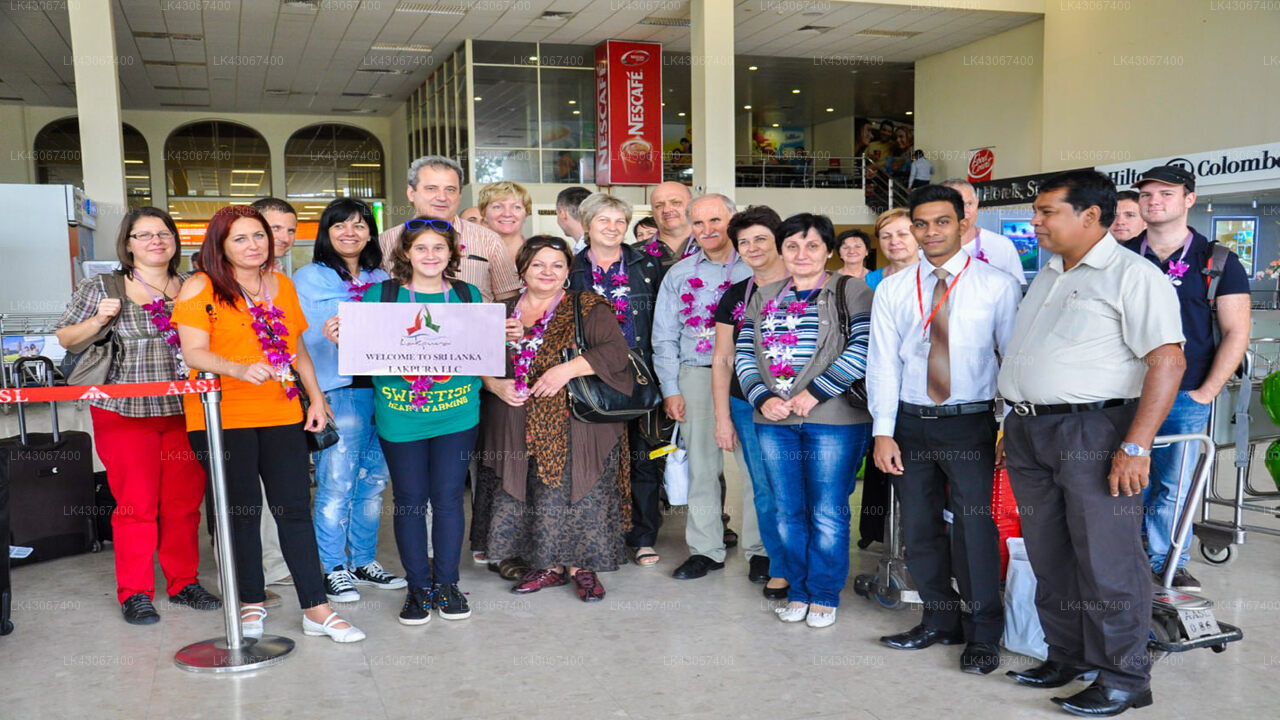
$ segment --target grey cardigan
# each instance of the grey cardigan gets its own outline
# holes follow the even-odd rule
[[[824,373],[853,340],[853,333],[844,331],[839,327],[836,287],[840,277],[838,273],[830,278],[819,293],[817,301],[820,326],[817,344],[814,353],[796,379],[792,392],[793,396],[810,385],[816,378]],[[806,419],[793,415],[779,422],[766,419],[757,408],[754,414],[755,422],[765,424],[794,425],[806,422],[837,425],[870,423],[872,419],[866,408],[854,408],[842,395],[819,402]],[[869,334],[869,314],[871,309],[873,293],[862,279],[849,278],[845,286],[845,305],[852,324],[865,323]],[[745,309],[745,315],[758,329],[764,304],[782,290],[786,279],[762,287],[753,295]],[[776,394],[776,380],[770,372],[757,331],[754,344],[755,357],[761,379],[770,392]]]

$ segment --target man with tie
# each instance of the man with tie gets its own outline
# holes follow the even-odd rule
[[[1148,487],[1153,439],[1173,404],[1186,365],[1178,300],[1172,285],[1150,261],[1121,247],[1108,231],[1116,211],[1116,188],[1106,176],[1090,169],[1057,174],[1040,184],[1032,221],[1041,248],[1053,253],[1031,285],[1017,317],[1007,356],[999,373],[999,393],[1013,408],[1006,421],[1004,442],[1011,485],[1019,503],[1027,553],[1037,581],[1036,605],[1049,650],[1045,664],[1010,674],[1023,685],[1053,689],[1096,674],[1096,682],[1078,693],[1051,699],[1071,714],[1099,718],[1152,704],[1148,645],[1152,590],[1150,566],[1142,545],[1143,489]]]
[[[891,477],[901,505],[907,564],[925,606],[921,623],[904,633],[880,638],[889,647],[911,650],[967,642],[961,657],[962,671],[986,675],[999,667],[999,642],[1003,632],[998,535],[991,513],[997,426],[994,404],[999,363],[1012,332],[1021,288],[1012,276],[961,251],[962,237],[971,226],[959,191],[942,185],[926,185],[910,195],[911,230],[924,254],[924,262],[886,278],[877,288],[873,304],[867,380],[876,466]],[[971,619],[962,623],[961,600],[971,609]],[[949,534],[943,511],[950,511],[952,526]],[[958,579],[959,595],[951,586],[952,575]]]

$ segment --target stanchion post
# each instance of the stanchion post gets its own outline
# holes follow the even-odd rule
[[[225,462],[220,408],[221,392],[219,384],[218,389],[200,393],[204,410],[209,458],[209,486],[212,493],[215,524],[215,541],[223,600],[226,639],[217,638],[194,643],[179,650],[175,656],[175,664],[182,669],[197,672],[229,673],[254,670],[279,662],[293,650],[294,642],[288,638],[266,634],[261,639],[243,638],[240,616],[228,501],[226,489]],[[203,371],[199,376],[201,380],[214,380],[219,376]]]

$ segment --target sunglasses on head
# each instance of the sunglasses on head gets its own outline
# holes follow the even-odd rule
[[[426,228],[430,228],[442,232],[448,232],[453,230],[452,225],[446,221],[437,219],[421,218],[414,218],[404,223],[405,230],[416,230]]]

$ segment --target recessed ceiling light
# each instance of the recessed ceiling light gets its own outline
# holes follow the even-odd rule
[[[570,105],[576,105],[578,101],[574,100],[569,100],[568,103]]]
[[[538,60],[538,56],[529,56],[528,59],[531,62],[537,62]]]
[[[780,127],[778,123],[773,123],[772,122],[771,127],[776,128]]]
[[[477,96],[473,98],[475,102],[479,102],[482,101],[482,97],[481,96]]]
[[[750,71],[754,71],[758,70],[758,66],[752,65],[748,67],[749,72]]]
[[[904,113],[908,116],[912,116],[913,115],[913,111],[909,111],[911,110],[907,111]]]
[[[801,90],[797,88],[798,89],[792,89],[791,93],[792,92],[794,94],[798,94],[802,91]]]
[[[376,43],[370,46],[370,51],[405,52],[412,52],[427,53],[431,52],[432,48],[426,45],[390,43]]]
[[[685,117],[687,113],[683,112],[679,112],[678,114],[677,112],[678,117]]]
[[[830,107],[826,107],[825,110],[827,112],[834,112],[834,108]]]
[[[126,164],[144,164],[144,160],[127,159],[123,161]]]
[[[752,109],[752,105],[747,104],[749,105],[743,105],[743,109],[749,110]]]
[[[574,115],[580,115],[581,113],[581,111],[577,110],[575,110],[571,112]]]
[[[377,163],[353,163],[349,165],[352,167],[377,168],[381,167],[381,164]]]

